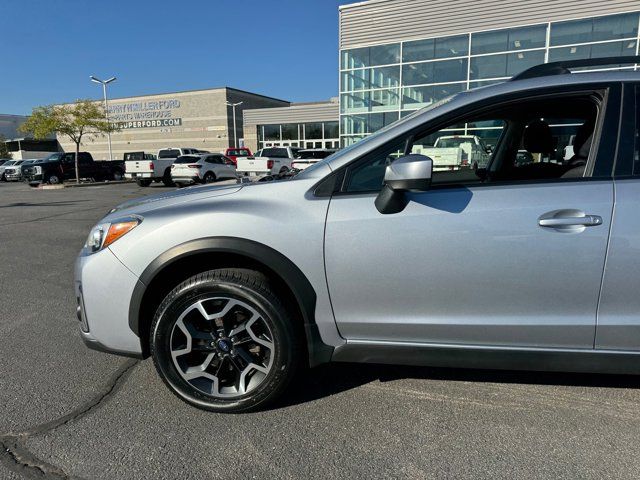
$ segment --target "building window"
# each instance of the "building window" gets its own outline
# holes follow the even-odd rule
[[[282,124],[281,126],[282,136],[282,140],[298,140],[299,136],[298,135],[298,124]]]
[[[613,56],[631,56],[636,54],[637,44],[638,40],[628,40],[620,42],[610,42],[587,45],[583,45],[567,47],[561,47],[551,48],[549,52],[549,61],[557,61],[577,59],[606,57]]]
[[[305,139],[322,139],[322,123],[307,123],[304,125]]]
[[[280,141],[280,125],[264,125],[264,140],[267,141]]]
[[[333,122],[324,122],[324,138],[327,139],[335,139],[339,138],[339,122],[335,121],[331,121]]]
[[[551,36],[551,46],[593,42],[607,40],[636,37],[638,36],[638,13],[627,14],[580,20],[553,23],[551,26],[550,38]]]
[[[453,84],[434,86],[423,86],[404,88],[402,92],[402,109],[417,109],[425,107],[454,94],[463,91],[466,87],[466,83]]]
[[[534,26],[476,33],[471,34],[471,54],[474,55],[516,50],[540,48],[545,47],[546,39],[546,25],[539,25]]]
[[[544,50],[538,50],[536,51],[530,51],[505,54],[491,55],[472,58],[470,70],[470,79],[510,77],[531,67],[539,64],[544,63],[545,54]]]
[[[400,59],[400,44],[391,44],[387,45],[383,45],[345,50],[342,52],[341,69],[351,69],[399,63]]]
[[[466,56],[468,52],[468,35],[458,35],[460,36],[405,42],[403,45],[403,62],[409,62],[447,58],[451,57]]]
[[[402,67],[403,85],[417,85],[433,83],[443,83],[461,81],[467,79],[467,59],[457,59],[455,60],[435,61],[424,63],[407,64]]]

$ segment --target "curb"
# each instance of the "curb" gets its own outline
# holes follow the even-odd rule
[[[128,180],[123,180],[121,181],[92,182],[85,183],[75,184],[77,183],[61,184],[52,185],[46,184],[41,184],[34,188],[44,190],[57,190],[67,188],[74,188],[102,186],[107,186],[112,185],[123,184],[136,183]]]
[[[82,183],[78,184],[76,183],[64,184],[62,188],[75,188],[95,186],[106,186],[111,185],[122,184],[135,183],[134,181],[128,180],[123,180],[119,181],[112,181],[96,182]]]

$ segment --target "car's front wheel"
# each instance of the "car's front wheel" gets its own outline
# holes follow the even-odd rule
[[[258,272],[244,269],[219,269],[198,274],[181,283],[168,294],[156,312],[150,332],[150,346],[155,365],[160,375],[172,391],[185,401],[203,409],[220,412],[242,412],[262,408],[280,395],[291,379],[299,359],[299,340],[287,311],[272,288],[267,277]]]

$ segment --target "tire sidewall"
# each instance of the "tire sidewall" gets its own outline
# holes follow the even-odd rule
[[[156,315],[151,331],[150,345],[154,362],[159,373],[171,390],[182,399],[200,408],[222,412],[251,410],[270,401],[285,387],[293,369],[293,350],[294,340],[288,319],[259,292],[231,281],[221,279],[216,281],[208,280],[195,284],[191,284],[178,291],[167,303],[162,305]],[[191,386],[178,372],[173,362],[170,351],[171,332],[180,314],[190,305],[197,301],[217,295],[239,299],[249,304],[258,311],[269,327],[274,337],[273,363],[267,376],[258,387],[246,394],[228,399],[208,396]]]

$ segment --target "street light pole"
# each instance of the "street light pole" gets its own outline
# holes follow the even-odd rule
[[[116,77],[112,77],[106,80],[101,80],[93,76],[89,76],[92,82],[101,84],[103,88],[103,95],[104,101],[105,115],[107,123],[109,123],[108,105],[106,85],[116,80]],[[110,131],[107,132],[108,138],[109,160],[113,160],[112,150],[111,135]]]
[[[235,107],[240,105],[244,103],[243,102],[233,103],[231,103],[227,101],[226,104],[227,106],[231,106],[233,111],[233,118],[234,148],[238,148],[237,141],[236,117],[235,108]]]

